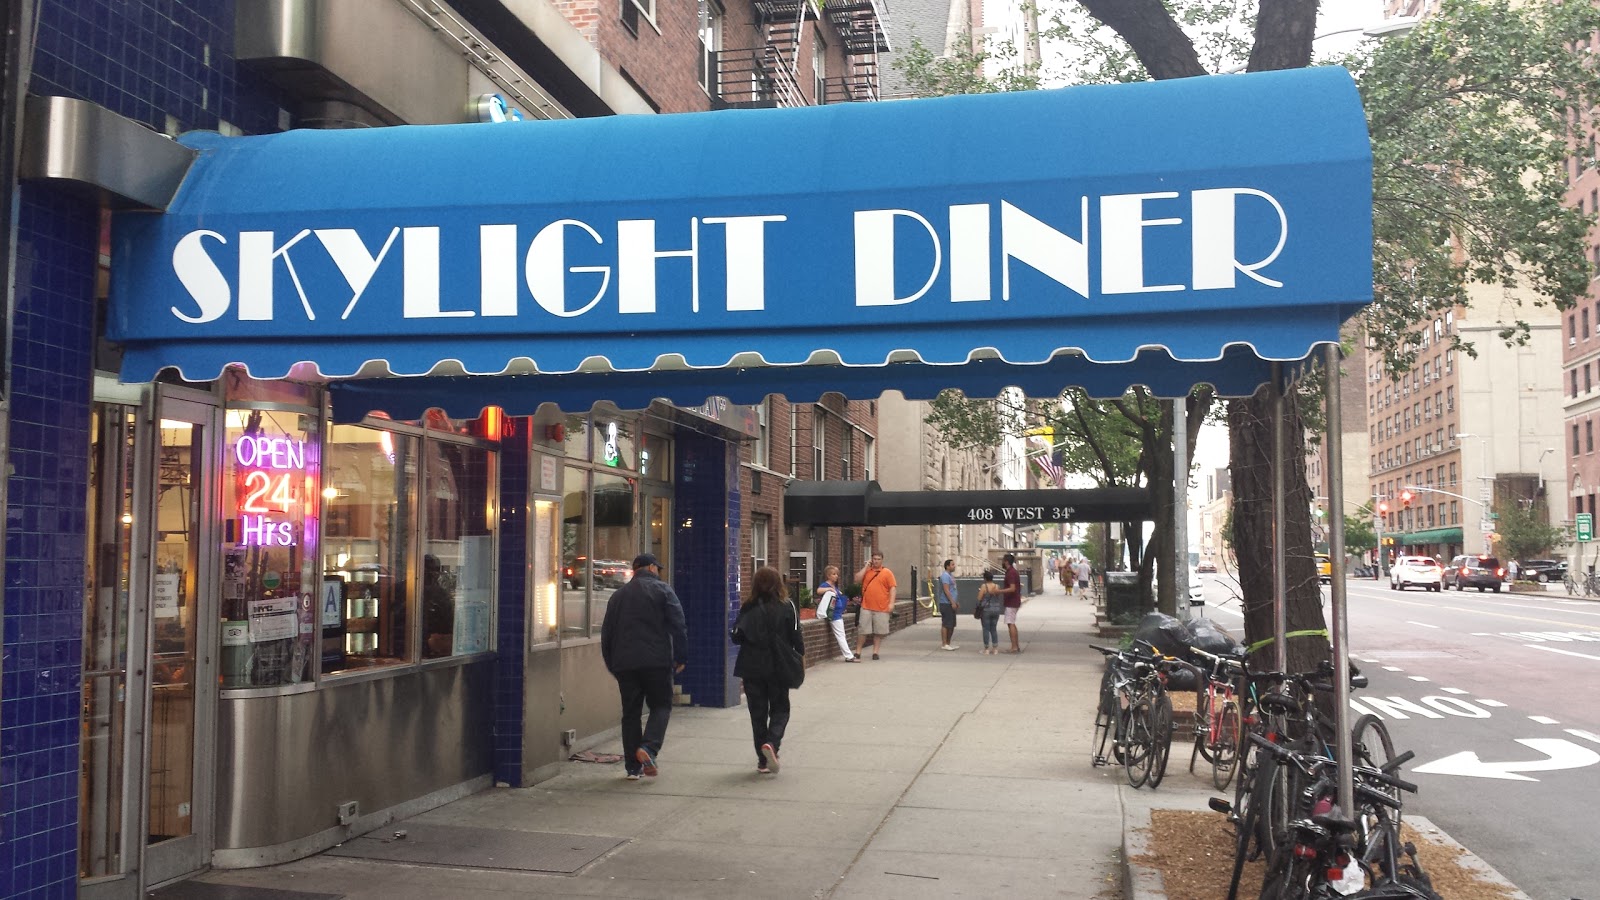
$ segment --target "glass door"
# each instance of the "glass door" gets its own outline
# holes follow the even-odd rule
[[[211,738],[216,696],[215,652],[220,609],[218,594],[217,439],[221,429],[219,408],[164,393],[158,399],[152,445],[156,452],[151,509],[148,640],[147,735],[143,773],[146,779],[144,884],[157,884],[203,868],[209,854],[212,799]]]

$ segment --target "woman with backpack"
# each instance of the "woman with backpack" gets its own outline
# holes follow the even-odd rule
[[[732,639],[741,646],[733,673],[743,681],[758,763],[757,771],[762,774],[777,773],[780,765],[778,754],[790,715],[791,676],[785,673],[789,665],[779,654],[791,653],[803,660],[804,644],[795,607],[785,596],[782,575],[774,568],[764,567],[755,571],[749,596],[741,604]]]
[[[823,574],[824,578],[817,590],[817,618],[826,620],[841,650],[843,661],[850,663],[860,663],[860,657],[854,654],[849,645],[845,630],[844,615],[847,602],[838,589],[837,583],[840,570],[838,566],[831,565],[824,567]]]
[[[1003,611],[1003,600],[1000,587],[994,583],[994,571],[986,569],[983,573],[983,583],[979,586],[977,610],[981,618],[983,646],[979,653],[992,655],[998,652],[999,644],[997,625]]]

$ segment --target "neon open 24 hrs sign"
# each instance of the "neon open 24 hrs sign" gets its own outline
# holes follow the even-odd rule
[[[256,435],[245,435],[238,438],[233,447],[233,454],[239,476],[237,511],[239,520],[238,543],[243,546],[295,546],[300,542],[295,511],[298,503],[297,486],[303,484],[306,470],[306,441]]]

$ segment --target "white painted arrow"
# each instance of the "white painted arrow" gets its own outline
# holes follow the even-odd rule
[[[1484,762],[1472,751],[1464,751],[1409,769],[1414,773],[1456,775],[1522,781],[1538,781],[1516,772],[1560,770],[1585,767],[1600,762],[1600,753],[1563,739],[1536,738],[1532,739],[1515,739],[1520,743],[1544,755],[1545,759],[1526,761]]]

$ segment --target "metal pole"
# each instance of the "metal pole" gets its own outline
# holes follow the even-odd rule
[[[1286,440],[1285,405],[1282,363],[1273,362],[1271,366],[1273,434],[1272,445],[1273,557],[1273,611],[1275,667],[1278,672],[1287,672],[1286,633],[1287,629],[1286,604],[1287,583],[1285,541],[1286,532],[1285,511],[1285,462]]]
[[[1331,528],[1329,540],[1331,568],[1330,578],[1331,640],[1334,666],[1335,732],[1340,743],[1336,753],[1339,803],[1348,816],[1353,810],[1353,779],[1350,754],[1345,745],[1350,739],[1349,704],[1350,698],[1346,583],[1344,569],[1344,535],[1342,526]],[[1326,431],[1325,440],[1330,506],[1337,511],[1343,508],[1343,483],[1341,417],[1340,352],[1337,343],[1324,347],[1326,390]]]
[[[1375,516],[1375,526],[1377,545],[1377,552],[1375,562],[1375,580],[1382,580],[1383,574],[1383,564],[1385,557],[1385,552],[1383,542],[1383,535],[1384,515],[1379,509],[1383,496],[1380,492],[1374,495],[1373,511]]]
[[[1177,618],[1186,621],[1191,617],[1189,602],[1189,580],[1187,516],[1188,512],[1187,481],[1188,477],[1187,456],[1188,437],[1186,415],[1186,397],[1173,400],[1173,521],[1176,596],[1174,601]]]

